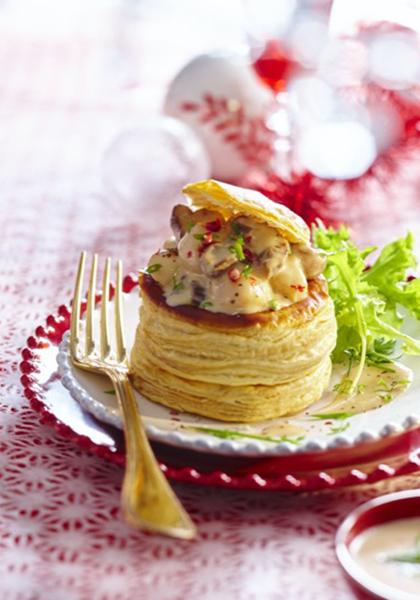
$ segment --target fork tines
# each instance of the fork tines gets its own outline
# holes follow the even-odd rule
[[[84,250],[80,257],[76,279],[72,307],[70,337],[70,348],[72,359],[80,363],[94,358],[103,361],[110,360],[111,350],[109,331],[109,321],[108,316],[109,302],[112,291],[110,284],[111,262],[109,256],[105,261],[102,282],[102,288],[100,316],[100,327],[99,338],[95,333],[94,315],[97,298],[96,293],[96,285],[98,266],[98,255],[94,254],[92,258],[89,280],[85,318],[85,341],[83,350],[80,336],[81,324],[81,314],[83,282],[84,278],[87,254]],[[126,351],[123,328],[122,283],[122,261],[118,259],[116,269],[116,283],[114,293],[115,354],[112,358],[114,363],[122,364],[126,363]]]

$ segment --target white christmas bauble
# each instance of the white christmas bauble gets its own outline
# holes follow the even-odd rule
[[[240,180],[252,168],[267,168],[273,152],[274,134],[266,125],[266,120],[273,108],[274,101],[272,93],[261,83],[246,58],[236,55],[215,55],[200,55],[185,66],[172,82],[168,90],[164,107],[166,113],[182,120],[189,125],[202,140],[210,157],[213,176],[218,179],[232,181]]]
[[[118,208],[119,212],[128,216],[153,203],[158,203],[165,209],[172,204],[184,185],[190,182],[208,178],[210,174],[210,162],[206,151],[201,141],[187,125],[176,119],[166,116],[149,116],[144,122],[118,135],[104,153],[101,166],[102,178],[108,197]]]
[[[307,127],[302,134],[297,147],[298,156],[302,165],[312,173],[321,178],[343,180],[356,178],[362,176],[373,163],[377,155],[375,139],[372,133],[363,123],[349,120],[344,121],[327,121],[315,123],[311,126]]]

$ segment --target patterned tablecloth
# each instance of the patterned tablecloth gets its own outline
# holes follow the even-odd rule
[[[212,47],[219,28],[191,30],[191,48],[174,35],[175,22],[163,18],[155,5],[169,9],[170,2],[81,3],[17,2],[0,5],[0,311],[0,599],[5,600],[165,600],[226,599],[349,600],[355,597],[339,568],[334,553],[334,534],[341,520],[362,501],[383,492],[418,485],[418,476],[374,488],[305,495],[250,493],[178,485],[174,488],[199,527],[197,541],[179,542],[130,530],[122,521],[119,506],[122,470],[78,449],[38,422],[38,416],[28,407],[19,383],[19,347],[44,316],[69,299],[78,252],[83,248],[124,258],[127,269],[134,269],[153,251],[162,232],[156,223],[157,205],[126,222],[105,200],[99,184],[98,163],[104,147],[120,129],[138,121],[145,112],[157,107],[165,84],[178,65],[193,52]],[[132,58],[121,64],[121,51]]]

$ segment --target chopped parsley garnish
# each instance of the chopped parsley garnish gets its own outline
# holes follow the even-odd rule
[[[420,534],[418,534],[415,539],[415,545],[413,550],[408,552],[388,556],[386,560],[388,562],[398,562],[416,564],[420,564]]]
[[[411,382],[407,379],[403,380],[395,380],[390,383],[388,383],[382,378],[378,380],[378,384],[380,387],[375,391],[380,392],[389,392],[393,391],[398,387],[402,386],[407,385]]]
[[[209,307],[213,306],[213,303],[210,301],[205,300],[199,303],[199,308],[205,309]]]
[[[195,223],[191,222],[187,224],[186,227],[187,232],[190,233],[194,226],[194,224]]]
[[[390,403],[393,399],[392,391],[393,392],[400,386],[406,385],[411,382],[408,380],[394,380],[389,383],[382,378],[378,380],[378,389],[375,390],[378,398],[385,404]]]
[[[109,389],[111,390],[104,390],[104,393],[110,395],[116,395],[116,393],[114,389]]]
[[[386,404],[390,403],[393,399],[393,397],[391,393],[381,393],[383,394],[378,394],[378,398],[385,404]]]
[[[348,422],[335,426],[330,428],[328,435],[332,435],[344,432],[345,431],[350,427],[350,423]]]
[[[378,390],[379,391],[384,391],[388,392],[392,390],[395,385],[393,387],[393,385],[388,383],[382,378],[378,380],[378,385],[381,386]]]
[[[253,269],[252,265],[247,263],[243,269],[241,274],[246,278],[248,278],[250,275]]]
[[[342,423],[336,425],[330,428],[328,435],[332,435],[346,431],[350,427],[350,423],[346,420],[350,417],[355,415],[351,413],[343,412],[339,412],[335,413],[330,413],[316,414],[310,415],[314,418],[320,420],[325,420],[329,421],[334,420],[339,421],[347,421]]]
[[[349,396],[353,395],[357,390],[365,365],[369,364],[384,368],[384,364],[389,363],[395,359],[394,353],[397,341],[401,343],[403,352],[414,355],[420,355],[420,342],[400,331],[403,320],[396,306],[403,305],[415,318],[420,319],[420,279],[407,280],[407,269],[417,266],[413,249],[413,237],[410,232],[406,237],[387,244],[371,267],[367,268],[365,260],[375,249],[370,247],[360,251],[350,240],[348,229],[343,226],[336,230],[319,225],[313,228],[314,245],[325,253],[328,261],[324,274],[328,282],[330,295],[334,303],[338,329],[336,346],[332,355],[333,362],[342,363],[348,360],[349,355],[359,363],[347,392]]]
[[[239,438],[237,439],[248,438],[274,443],[287,442],[298,446],[303,440],[305,436],[290,437],[286,436],[281,436],[277,438],[255,434],[226,429],[221,429],[202,427],[191,427],[191,429],[212,435],[222,439],[232,439]]]
[[[150,274],[154,273],[160,270],[162,266],[160,263],[154,263],[146,268],[146,272]]]
[[[278,307],[278,301],[274,299],[272,299],[269,303],[269,309],[273,311],[276,311]]]
[[[340,382],[334,385],[333,390],[338,395],[348,395],[353,385],[353,381],[349,378],[346,377]],[[356,395],[357,395],[363,392],[366,386],[363,384],[359,383],[355,391]]]
[[[349,393],[351,389],[353,384],[352,380],[348,378],[344,378],[342,381],[334,385],[333,390],[335,392],[338,394],[347,394]]]
[[[336,413],[322,413],[312,414],[311,416],[316,419],[323,420],[344,420],[352,416],[355,416],[351,413],[343,412],[338,412]]]
[[[176,291],[183,290],[185,286],[184,287],[184,283],[180,280],[181,281],[177,281],[175,275],[174,275],[172,279],[173,286],[173,290]]]
[[[233,244],[230,246],[229,250],[233,253],[234,253],[238,261],[241,261],[245,259],[244,248],[244,240],[242,235],[239,235],[238,237],[233,240]]]
[[[204,234],[202,233],[198,233],[193,235],[194,239],[198,240],[199,241],[203,241],[204,239]]]
[[[234,222],[231,223],[231,228],[233,232],[234,232],[236,236],[241,236],[242,234],[241,228],[239,224],[240,223]]]

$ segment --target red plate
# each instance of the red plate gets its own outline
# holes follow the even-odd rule
[[[163,470],[172,480],[240,489],[307,491],[378,482],[384,479],[410,474],[420,469],[420,427],[411,431],[352,448],[347,448],[282,457],[255,458],[209,455],[160,444],[153,444]],[[63,305],[59,309],[57,314],[48,316],[45,325],[37,327],[34,334],[27,341],[27,346],[22,350],[21,379],[25,394],[34,410],[38,412],[42,422],[51,425],[59,433],[78,445],[117,464],[124,464],[124,440],[120,431],[99,421],[83,410],[62,385],[56,367],[58,345],[69,326],[69,308]],[[136,284],[136,278],[128,275],[124,281],[124,291],[129,292]]]

